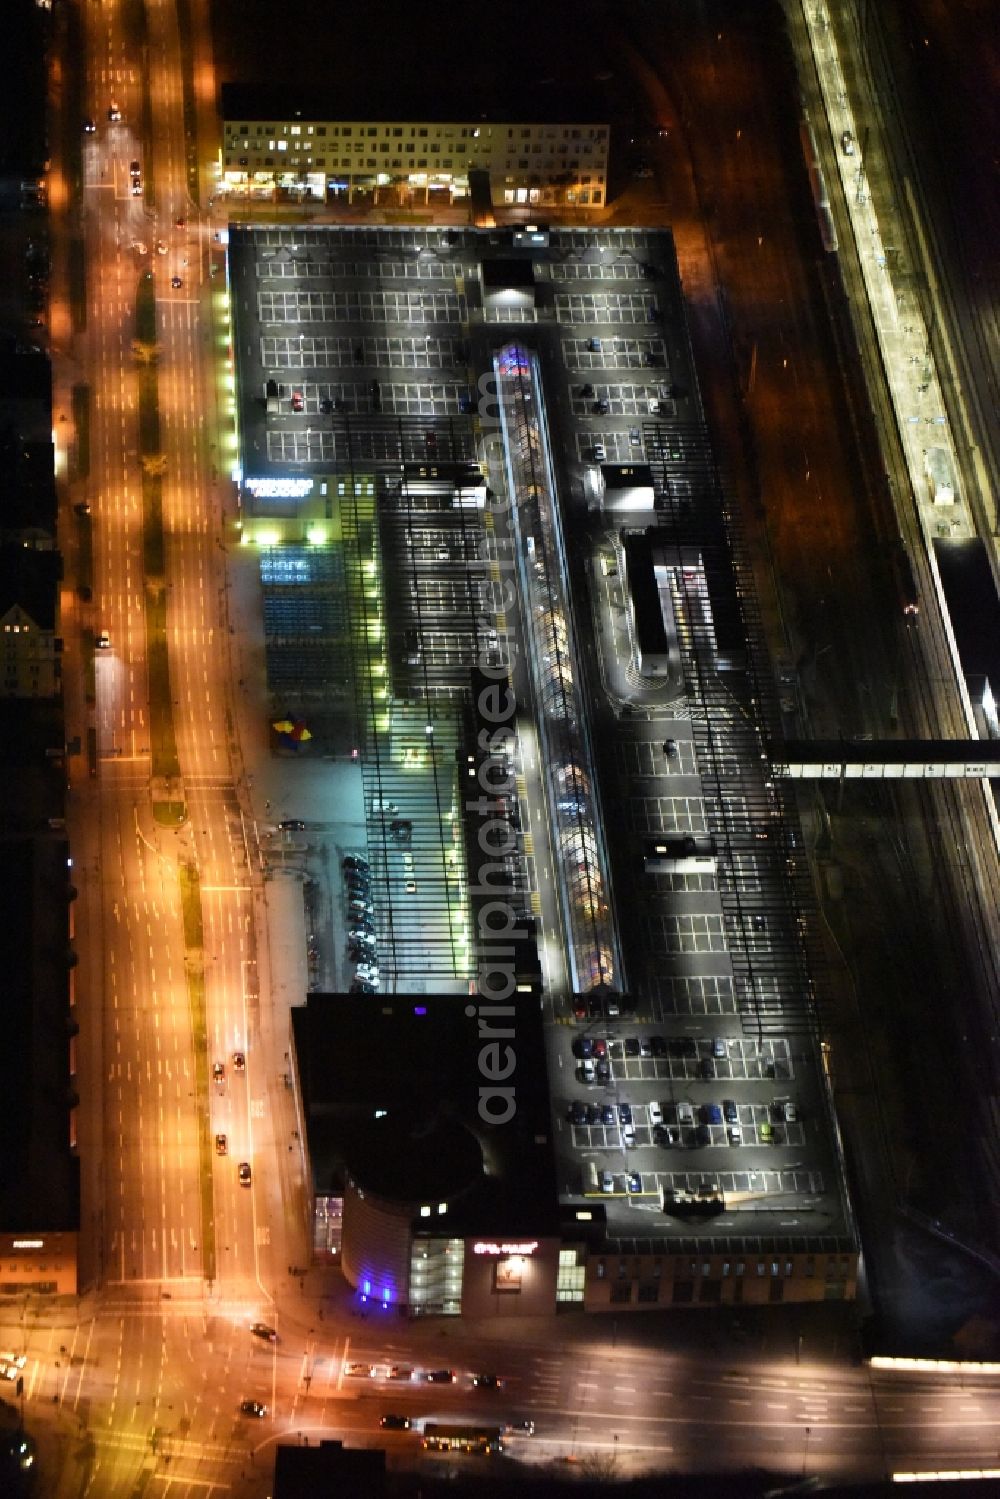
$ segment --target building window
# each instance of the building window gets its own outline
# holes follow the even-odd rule
[[[743,1277],[745,1270],[745,1262],[737,1262],[736,1265],[735,1273],[737,1277]]]
[[[597,1279],[602,1280],[606,1277],[606,1263],[604,1259],[600,1259],[597,1263],[596,1272]]]
[[[632,1288],[630,1283],[617,1284],[611,1288],[610,1300],[612,1304],[628,1304],[631,1300],[631,1292]]]
[[[401,138],[403,133],[401,127],[394,127],[392,130],[392,136],[395,138]]]
[[[582,1302],[584,1298],[586,1271],[586,1265],[575,1249],[561,1248],[559,1252],[559,1262],[557,1278],[557,1302]]]
[[[369,138],[373,138],[377,136],[377,127],[368,127],[367,134]]]
[[[661,1276],[662,1268],[662,1260],[656,1259],[653,1264],[652,1273],[655,1278],[659,1278]]]
[[[655,1282],[640,1284],[638,1288],[637,1297],[638,1302],[643,1303],[657,1303],[659,1288]]]
[[[430,1205],[421,1205],[420,1210],[420,1218],[429,1218],[431,1215],[431,1209]]]

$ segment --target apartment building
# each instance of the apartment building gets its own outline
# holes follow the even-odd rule
[[[296,113],[290,117],[250,118],[245,103],[223,91],[224,123],[218,190],[237,200],[340,204],[361,207],[379,205],[446,207],[462,203],[488,184],[493,207],[503,209],[565,206],[601,210],[607,201],[609,127],[594,123],[530,123],[322,120]],[[241,101],[245,107],[242,117],[230,112]]]
[[[0,646],[2,650],[2,668],[0,672],[0,698],[52,698],[60,691],[62,643],[57,634],[56,604],[61,562],[58,553],[21,547],[0,547]]]

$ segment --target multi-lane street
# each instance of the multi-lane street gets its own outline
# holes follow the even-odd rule
[[[67,655],[94,691],[69,733],[96,728],[97,776],[75,769],[69,818],[80,897],[81,1153],[84,1174],[82,1282],[89,1290],[75,1309],[26,1304],[16,1334],[25,1351],[26,1418],[42,1440],[43,1493],[129,1496],[142,1480],[179,1493],[263,1494],[273,1442],[331,1435],[412,1455],[416,1436],[378,1431],[384,1412],[535,1421],[535,1436],[510,1438],[510,1454],[536,1461],[605,1453],[625,1471],[764,1465],[789,1474],[879,1474],[891,1466],[970,1467],[992,1460],[998,1409],[991,1384],[939,1375],[868,1374],[828,1341],[769,1350],[740,1342],[709,1350],[674,1334],[667,1353],[623,1321],[566,1318],[558,1345],[548,1325],[507,1340],[486,1326],[415,1326],[370,1316],[318,1274],[290,1273],[308,1260],[294,1102],[284,1083],[288,1014],[274,1003],[257,830],[267,749],[260,682],[234,653],[235,591],[254,598],[248,561],[232,554],[224,513],[224,416],[217,404],[220,344],[211,271],[217,225],[189,196],[177,17],[170,0],[150,2],[145,72],[125,5],[112,0],[86,9],[86,108],[98,129],[84,140],[83,222],[87,262],[87,329],[72,351],[94,393],[88,487],[94,558],[93,604],[80,613]],[[160,412],[169,696],[180,774],[168,782],[153,772],[150,698],[157,687],[149,634],[161,585],[146,568],[135,315],[139,278],[151,271],[157,292],[156,364]],[[420,1381],[389,1381],[384,1371],[403,1360],[418,1371],[450,1364],[460,1377],[445,1393]],[[484,1368],[505,1377],[503,1392],[474,1391],[468,1375]],[[259,1318],[278,1329],[277,1343],[255,1340],[248,1329]],[[244,1398],[268,1405],[263,1421],[239,1414]],[[374,1379],[347,1377],[349,1362],[374,1364]],[[130,163],[139,160],[145,190],[133,195]],[[142,130],[144,88],[148,86],[152,131]],[[202,107],[212,91],[202,69],[196,82]],[[239,1184],[241,1162],[251,1166],[251,1185]]]

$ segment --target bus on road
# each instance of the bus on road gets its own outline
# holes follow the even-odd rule
[[[469,1426],[433,1423],[428,1423],[424,1426],[422,1445],[426,1450],[460,1452],[487,1455],[497,1455],[503,1452],[502,1428],[498,1426]]]

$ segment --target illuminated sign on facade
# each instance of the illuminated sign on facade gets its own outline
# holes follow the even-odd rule
[[[515,1255],[526,1256],[532,1255],[538,1249],[538,1241],[512,1242],[499,1243],[486,1241],[479,1241],[474,1244],[473,1252],[478,1255],[486,1255],[498,1257],[503,1257]]]
[[[40,1249],[44,1247],[44,1240],[14,1240],[12,1245],[13,1249]]]
[[[244,482],[244,488],[256,498],[261,499],[288,498],[303,498],[312,492],[314,481],[310,478],[257,478],[249,477]]]

